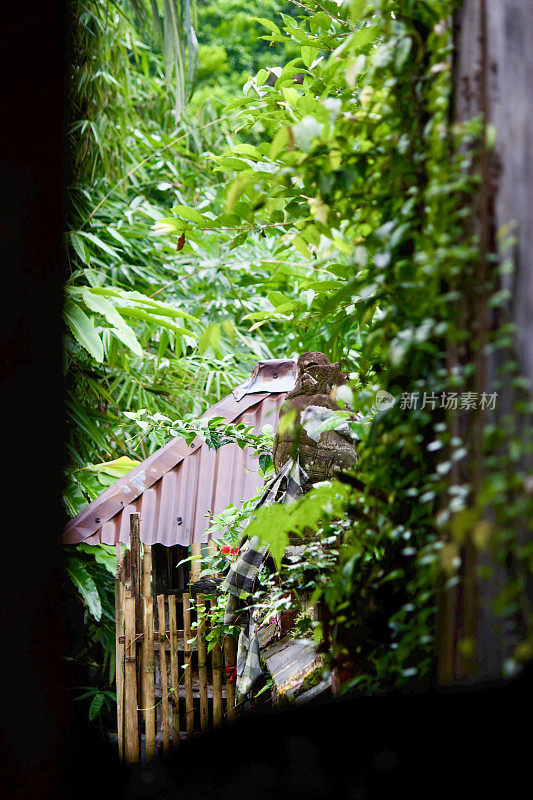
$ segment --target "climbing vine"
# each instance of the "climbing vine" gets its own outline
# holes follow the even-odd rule
[[[457,124],[452,117],[452,16],[458,4],[449,0],[385,0],[353,3],[295,4],[295,15],[282,15],[278,23],[259,18],[271,46],[288,42],[299,44],[300,54],[274,73],[262,69],[244,86],[244,96],[230,103],[244,131],[263,131],[259,143],[243,143],[212,159],[216,170],[236,174],[226,190],[224,213],[174,208],[175,215],[164,220],[166,231],[193,240],[230,237],[233,249],[242,246],[252,231],[277,236],[274,256],[298,254],[309,263],[307,278],[298,281],[299,293],[267,291],[268,307],[246,315],[252,330],[286,329],[290,317],[292,341],[302,349],[324,350],[330,358],[341,358],[351,371],[355,410],[367,414],[379,390],[388,392],[391,402],[378,410],[359,446],[359,462],[346,509],[350,522],[336,566],[316,593],[329,609],[320,634],[332,665],[351,664],[356,677],[347,684],[373,689],[430,681],[434,667],[437,598],[458,583],[464,537],[473,537],[481,551],[491,543],[507,559],[517,519],[526,519],[523,477],[509,471],[506,480],[494,468],[506,430],[511,436],[507,459],[515,465],[527,446],[510,427],[485,424],[480,434],[488,447],[482,484],[473,481],[471,465],[476,445],[467,428],[496,400],[497,388],[480,393],[476,375],[484,349],[508,346],[509,328],[485,336],[482,342],[471,336],[471,304],[479,301],[479,290],[493,308],[506,301],[498,290],[496,258],[492,276],[481,271],[482,258],[476,215],[476,197],[480,184],[480,151],[494,145],[494,134],[480,118]],[[500,613],[524,591],[525,572],[507,585],[499,599]],[[490,504],[504,524],[481,522]],[[517,549],[512,558],[531,559],[528,546]],[[282,545],[269,524],[269,539],[279,552]],[[517,653],[524,659],[532,645],[521,643]],[[524,398],[519,401],[526,420],[531,404]]]

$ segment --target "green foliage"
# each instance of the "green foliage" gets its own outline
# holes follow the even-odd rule
[[[78,590],[91,614],[97,622],[101,619],[102,609],[99,592],[93,579],[82,562],[78,559],[74,557],[69,559],[67,567],[67,571]]]
[[[296,3],[260,0],[251,11],[241,0],[200,3],[194,25],[199,43],[198,83],[178,124],[169,103],[163,55],[124,9],[107,16],[105,3],[91,2],[79,34],[80,59],[73,80],[72,231],[66,242],[73,272],[67,286],[65,368],[69,380],[72,464],[65,493],[72,514],[96,494],[106,476],[93,468],[121,456],[138,461],[172,435],[208,435],[209,447],[247,437],[216,423],[199,428],[196,417],[247,375],[257,358],[293,356],[306,350],[321,350],[350,371],[351,405],[360,415],[357,473],[344,485],[323,486],[291,508],[259,512],[249,527],[268,540],[279,565],[289,532],[311,527],[334,539],[335,558],[308,551],[316,563],[315,595],[329,611],[315,631],[332,665],[349,656],[359,667],[356,690],[373,691],[396,685],[421,685],[431,677],[434,657],[435,607],[441,581],[457,582],[458,547],[469,538],[503,564],[515,558],[518,576],[497,601],[501,614],[525,604],[523,588],[531,568],[531,547],[517,544],[517,520],[533,519],[524,470],[517,467],[529,447],[525,421],[532,408],[514,359],[498,379],[514,382],[519,423],[512,416],[484,429],[485,476],[481,489],[453,476],[471,453],[468,439],[452,433],[450,413],[439,403],[443,392],[472,390],[479,345],[470,342],[463,299],[479,281],[481,256],[473,225],[472,199],[479,185],[479,146],[492,136],[480,120],[451,125],[453,0]],[[233,545],[252,509],[228,509],[214,522]],[[513,332],[503,325],[482,343],[488,350],[507,352]],[[481,288],[495,309],[507,302],[490,279]],[[402,407],[402,396],[438,397],[433,407]],[[382,388],[396,399],[388,409],[376,409],[375,397]],[[517,664],[530,657],[529,639],[516,647]],[[216,572],[222,565],[220,552],[203,569]],[[463,353],[450,370],[450,351]],[[269,594],[274,607],[287,596]],[[223,631],[221,602],[216,631]],[[293,580],[282,566],[283,582]]]
[[[271,425],[264,425],[259,433],[253,433],[255,426],[242,423],[228,423],[224,417],[212,416],[205,418],[196,419],[193,414],[188,414],[179,420],[172,420],[162,414],[148,415],[144,409],[138,412],[126,412],[126,416],[134,420],[141,430],[142,437],[149,439],[153,446],[161,446],[166,443],[169,437],[181,437],[189,446],[196,437],[200,436],[209,449],[217,450],[223,445],[233,443],[237,444],[243,451],[246,446],[252,448],[253,455],[259,457],[260,463],[260,477],[264,477],[272,463],[271,456],[273,441],[273,430]]]
[[[478,151],[485,132],[481,120],[450,126],[452,46],[449,19],[457,3],[441,0],[414,4],[408,0],[382,0],[378,3],[325,4],[318,10],[259,21],[271,46],[296,47],[299,51],[278,70],[272,85],[264,68],[244,84],[244,97],[235,98],[224,111],[237,114],[242,131],[255,136],[254,142],[234,145],[212,159],[217,173],[235,175],[224,191],[225,207],[203,207],[201,221],[187,223],[188,238],[240,241],[260,231],[292,272],[289,289],[280,290],[271,277],[257,276],[256,285],[266,301],[242,318],[276,346],[325,351],[333,359],[341,357],[353,374],[354,408],[369,420],[361,430],[356,490],[345,508],[353,524],[345,537],[338,564],[320,593],[332,613],[322,633],[333,662],[348,655],[363,667],[365,689],[426,680],[432,670],[435,600],[445,555],[439,560],[440,538],[455,513],[476,501],[469,486],[450,484],[450,476],[469,451],[468,443],[452,433],[441,399],[443,392],[470,390],[478,356],[475,351],[450,371],[446,346],[457,347],[470,336],[463,319],[457,318],[457,302],[478,279],[481,254],[473,231],[471,199],[478,185]],[[486,485],[479,496],[480,508],[491,506],[505,526],[515,527],[529,501],[511,498],[518,489],[517,476],[502,481],[495,466],[504,441],[488,427]],[[286,542],[288,512],[275,508],[263,536],[270,537],[278,562]],[[369,415],[377,389],[386,389],[397,400],[392,407]],[[400,397],[413,393],[439,399],[424,408],[401,407]],[[515,608],[523,578],[501,596],[500,611]],[[513,429],[509,443],[509,467],[525,452]],[[492,537],[476,527],[472,535],[486,542]],[[502,561],[510,548],[493,541]],[[458,579],[456,565],[447,575],[448,586]],[[521,399],[524,415],[531,403]]]
[[[105,690],[100,690],[94,687],[78,687],[81,689],[86,689],[86,691],[76,697],[76,701],[90,700],[88,713],[88,717],[90,722],[94,721],[101,713],[104,709],[110,713],[116,703],[116,693]]]
[[[304,535],[305,529],[315,529],[326,518],[336,516],[344,509],[349,492],[348,486],[328,481],[316,487],[293,504],[286,506],[276,504],[258,509],[246,529],[246,533],[248,537],[258,536],[264,541],[269,542],[269,550],[279,569],[285,550],[289,543],[289,533]]]

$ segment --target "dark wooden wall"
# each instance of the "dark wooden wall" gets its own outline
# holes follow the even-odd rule
[[[533,384],[533,46],[533,0],[465,0],[455,19],[454,85],[455,89],[454,121],[463,121],[481,115],[496,132],[495,146],[482,152],[479,165],[482,176],[481,188],[475,202],[475,224],[482,250],[481,280],[484,275],[510,293],[507,307],[497,311],[490,308],[478,287],[473,287],[464,301],[469,306],[472,338],[482,342],[483,332],[510,322],[517,326],[512,348],[485,357],[476,354],[476,388],[490,392],[498,389],[497,406],[491,418],[458,422],[470,441],[468,462],[462,476],[477,490],[484,479],[484,465],[480,444],[483,427],[488,422],[498,422],[506,413],[514,416],[513,405],[517,395],[510,380],[497,387],[496,378],[499,367],[516,356],[522,373]],[[493,611],[493,601],[498,592],[516,575],[517,565],[510,560],[504,567],[496,565],[488,552],[479,552],[468,542],[463,549],[459,585],[445,594],[440,610],[438,679],[440,683],[459,683],[493,679],[501,676],[504,664],[527,629],[527,612],[497,618]],[[497,252],[499,261],[511,257],[514,265],[513,273],[499,276],[488,255]],[[516,532],[521,542],[528,541],[527,519],[516,521]],[[501,245],[503,232],[515,234],[516,243],[504,254]],[[491,580],[479,580],[478,566],[490,566],[493,572]],[[461,638],[476,642],[471,654],[461,653]],[[517,468],[531,467],[524,460]],[[517,418],[519,435],[523,423]]]

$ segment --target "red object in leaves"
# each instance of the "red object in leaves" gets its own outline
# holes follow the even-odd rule
[[[183,234],[179,237],[176,249],[178,251],[180,251],[183,247],[185,243],[185,234]]]
[[[239,550],[239,547],[233,547],[228,545],[225,545],[221,546],[221,553],[237,554]]]
[[[225,671],[228,676],[228,682],[232,682],[236,680],[236,667],[229,666],[225,666]]]

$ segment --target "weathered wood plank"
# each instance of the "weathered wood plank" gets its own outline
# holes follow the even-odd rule
[[[192,738],[194,731],[194,704],[192,684],[192,662],[190,645],[188,645],[188,640],[192,639],[191,628],[191,621],[190,598],[189,593],[183,593],[183,600],[184,636],[185,643],[184,660],[184,679],[186,707],[186,726],[187,738]]]
[[[161,688],[161,708],[162,728],[163,750],[164,754],[169,751],[169,709],[168,684],[167,663],[165,641],[166,638],[165,633],[166,628],[165,623],[165,595],[158,595],[157,599],[160,648],[159,646],[160,664]]]
[[[136,652],[137,646],[135,638],[136,633],[135,612],[135,598],[126,596],[124,600],[124,618],[125,634],[124,657],[124,694],[125,698],[124,709],[124,728],[125,732],[124,743],[124,756],[126,763],[133,764],[139,761],[138,699],[137,692],[137,663]]]
[[[225,635],[224,640],[224,648],[226,697],[226,714],[228,719],[234,718],[235,714],[236,684],[235,679],[236,657],[236,641],[234,637],[229,635]]]
[[[124,586],[120,579],[121,562],[122,560],[120,543],[116,545],[117,559],[117,567],[115,583],[115,620],[116,632],[115,655],[116,686],[117,706],[117,731],[119,758],[121,762],[124,757],[124,643],[119,640],[124,636],[124,616],[123,612],[124,592]]]
[[[147,762],[156,756],[155,741],[155,722],[156,724],[154,682],[155,674],[154,637],[153,602],[151,597],[143,597],[143,628],[144,638],[141,648],[142,665],[143,701],[143,708],[145,732],[146,756]]]
[[[143,551],[142,566],[142,597],[150,597],[152,593],[151,589],[152,579],[152,568],[151,547],[148,545],[143,545],[144,553]]]
[[[202,732],[207,731],[209,726],[208,691],[207,664],[207,646],[204,638],[206,629],[205,618],[206,605],[203,597],[199,595],[197,599],[197,622],[198,620],[197,633],[198,663],[198,684],[200,704],[200,727]]]
[[[179,744],[179,677],[178,654],[178,636],[176,606],[176,597],[173,595],[168,595],[169,624],[170,660],[171,689],[170,693],[172,717],[172,745],[175,749]]]
[[[213,694],[213,726],[217,727],[221,725],[223,721],[222,683],[223,661],[220,641],[218,641],[213,648],[211,652],[212,658],[212,672]],[[215,607],[215,601],[211,600],[211,608]]]
[[[141,599],[142,577],[142,568],[140,550],[140,513],[130,513],[130,558],[131,580],[131,590],[136,602],[135,607],[137,632],[142,629],[142,606]]]

